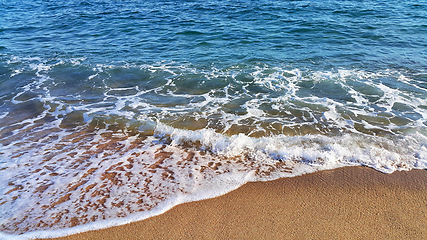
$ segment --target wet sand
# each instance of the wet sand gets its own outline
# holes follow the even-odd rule
[[[234,191],[217,198],[183,204],[175,207],[166,213],[145,220],[107,229],[86,232],[61,238],[70,240],[95,239],[427,239],[427,170],[414,170],[407,172],[396,172],[392,174],[384,174],[365,167],[347,167],[344,168],[310,174],[298,177],[281,179],[268,182],[249,183]]]

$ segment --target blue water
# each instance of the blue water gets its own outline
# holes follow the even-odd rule
[[[1,42],[3,59],[11,56],[51,58],[86,58],[90,64],[122,62],[140,64],[149,64],[164,61],[188,62],[205,67],[217,66],[221,67],[244,63],[253,64],[259,62],[268,64],[320,69],[344,68],[359,68],[373,70],[392,68],[418,70],[426,67],[426,21],[426,1],[405,1],[398,3],[390,1],[328,1],[324,2],[304,1],[94,1],[2,1]]]
[[[78,231],[114,225],[151,216],[181,202],[216,196],[236,188],[245,182],[296,176],[305,173],[345,166],[365,165],[386,173],[427,167],[427,1],[218,1],[0,1],[0,183],[0,231],[10,234],[30,233],[36,230],[62,229],[77,226]],[[55,236],[66,234],[68,230],[60,230]]]

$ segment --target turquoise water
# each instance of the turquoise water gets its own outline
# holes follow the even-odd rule
[[[368,166],[383,172],[427,168],[427,1],[216,1],[0,1],[0,179],[0,230],[5,234],[23,234],[23,238],[34,236],[55,236],[120,224],[152,216],[180,203],[221,195],[249,181],[263,181],[345,166]]]

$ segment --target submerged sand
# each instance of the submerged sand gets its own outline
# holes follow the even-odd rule
[[[164,214],[141,221],[115,227],[68,236],[59,239],[230,239],[427,239],[427,170],[414,170],[407,172],[396,172],[392,174],[384,174],[366,167],[347,167],[328,171],[323,171],[298,177],[281,179],[275,181],[248,183],[236,190],[217,198],[183,204],[175,207]]]

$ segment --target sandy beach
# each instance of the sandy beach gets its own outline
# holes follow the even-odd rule
[[[61,238],[65,240],[100,239],[427,239],[427,170],[414,170],[407,172],[396,172],[392,174],[384,174],[366,167],[347,167],[339,169],[314,173],[292,178],[288,178],[267,182],[248,183],[236,190],[217,198],[183,204],[175,207],[166,213],[142,221],[101,230],[86,232]]]

